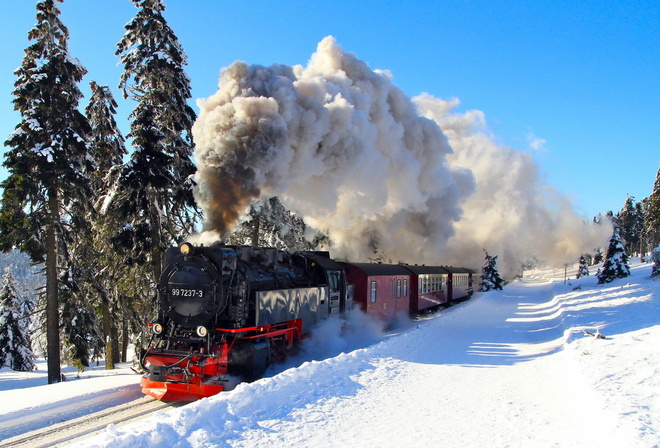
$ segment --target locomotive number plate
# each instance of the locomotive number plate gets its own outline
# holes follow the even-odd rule
[[[178,288],[171,288],[170,294],[175,297],[180,297],[201,298],[204,296],[204,289]]]

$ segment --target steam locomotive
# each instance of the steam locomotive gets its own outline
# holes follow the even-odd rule
[[[354,300],[369,314],[388,319],[401,312],[418,312],[445,303],[467,297],[471,292],[472,272],[462,268],[418,267],[357,263],[343,263],[332,260],[327,252],[287,252],[276,249],[247,246],[227,246],[219,243],[209,246],[195,246],[189,243],[165,251],[165,266],[158,285],[158,317],[150,324],[152,336],[147,348],[141,355],[141,365],[145,372],[141,380],[142,392],[164,401],[190,401],[214,395],[224,390],[233,378],[248,381],[260,378],[269,365],[287,357],[315,325],[332,315],[340,315],[353,307]]]

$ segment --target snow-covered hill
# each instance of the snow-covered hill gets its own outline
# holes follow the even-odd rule
[[[320,447],[480,446],[487,447],[651,447],[660,445],[660,314],[660,283],[649,280],[651,266],[636,264],[629,278],[598,286],[593,276],[568,283],[529,276],[507,286],[504,291],[479,293],[469,301],[390,333],[379,333],[372,324],[355,314],[341,339],[335,336],[340,324],[330,321],[317,333],[324,343],[302,354],[313,361],[298,360],[299,367],[281,366],[270,377],[168,412],[160,412],[136,425],[107,428],[105,434],[84,442],[84,446],[111,447],[157,446],[186,447]],[[10,413],[52,415],[74,402],[83,410],[97,387],[121,395],[136,394],[138,378],[117,370],[112,376],[88,378],[50,386],[31,386],[28,377],[39,373],[19,374],[3,370],[0,374],[0,432]],[[63,396],[50,400],[44,397],[61,391]],[[604,340],[584,333],[603,334]],[[22,382],[31,387],[16,391]],[[83,375],[102,375],[92,371]]]

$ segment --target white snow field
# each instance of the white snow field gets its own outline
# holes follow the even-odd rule
[[[268,377],[177,409],[159,412],[135,424],[120,427],[108,426],[106,432],[78,444],[87,447],[412,447],[660,447],[660,312],[660,282],[650,281],[651,265],[634,262],[631,276],[606,285],[597,285],[595,276],[564,282],[562,269],[560,278],[525,277],[506,286],[503,291],[476,294],[471,300],[387,333],[379,333],[374,324],[357,314],[351,316],[341,338],[336,336],[342,323],[330,320],[312,337],[300,358],[269,372]],[[139,397],[138,376],[126,368],[108,373],[94,370],[81,374],[88,377],[51,386],[34,386],[35,381],[45,382],[45,372],[17,373],[3,369],[0,374],[0,439],[16,433],[1,425],[13,415],[39,415],[40,420],[55,420],[60,413],[84,412]]]

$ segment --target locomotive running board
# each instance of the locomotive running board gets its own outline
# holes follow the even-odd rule
[[[223,385],[181,383],[176,383],[152,381],[146,377],[142,377],[140,384],[141,384],[143,393],[162,401],[194,401],[198,399],[215,395],[223,391]]]

